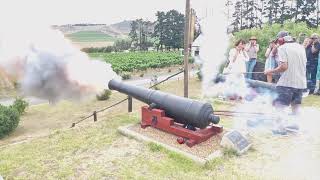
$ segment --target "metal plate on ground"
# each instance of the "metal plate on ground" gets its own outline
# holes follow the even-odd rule
[[[235,150],[240,154],[242,154],[248,150],[251,146],[251,144],[246,137],[242,135],[239,131],[234,130],[225,134],[223,138],[222,137],[221,145],[226,148],[230,148]]]

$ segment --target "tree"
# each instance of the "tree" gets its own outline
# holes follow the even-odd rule
[[[290,10],[290,7],[288,5],[287,0],[281,0],[279,1],[280,9],[280,15],[281,16],[277,17],[276,22],[281,24],[282,25],[283,25],[285,21],[292,18]]]
[[[233,26],[234,31],[236,31],[236,32],[242,29],[243,26],[242,21],[243,18],[242,13],[242,5],[241,1],[237,0],[235,4],[235,10],[232,16],[233,17],[233,21],[231,25]]]
[[[281,0],[269,0],[265,2],[265,8],[264,6],[265,12],[263,12],[265,16],[268,20],[269,25],[273,25],[272,24],[277,22],[278,15],[280,14],[280,5],[279,1]]]
[[[317,23],[316,14],[316,4],[317,4],[316,0],[297,0],[295,10],[296,8],[295,16],[296,22],[305,22],[311,27],[315,27]]]
[[[184,15],[175,10],[171,10],[167,12],[158,12],[157,15],[157,20],[154,31],[153,36],[157,38],[158,40],[157,47],[162,49],[163,47],[161,46],[165,46],[168,51],[172,48],[177,49],[183,47],[184,33],[184,23],[185,19]]]
[[[165,14],[166,16],[165,12],[158,11],[156,14],[157,18],[157,20],[154,30],[153,37],[157,37],[158,39],[158,43],[156,44],[157,48],[157,52],[159,49],[159,47],[162,51],[163,49],[163,47],[165,39],[165,28],[167,21],[166,23]]]
[[[131,48],[131,43],[133,43],[129,40],[124,40],[125,39],[121,40],[118,40],[114,43],[113,48],[113,50],[117,52],[117,51],[121,51],[128,50]]]
[[[137,32],[138,28],[138,24],[137,21],[132,21],[131,24],[131,29],[129,35],[129,37],[131,38],[131,42],[135,45],[135,48],[138,43],[138,36]]]
[[[244,29],[256,27],[261,27],[262,22],[263,21],[259,19],[259,14],[261,14],[261,10],[262,11],[258,4],[259,3],[255,0],[242,0],[241,3],[241,14],[243,19],[245,20],[243,24],[241,29]]]
[[[147,50],[148,48],[149,47],[153,45],[152,41],[151,43],[149,37],[151,37],[153,30],[153,23],[149,21],[145,21],[142,19],[137,19],[131,23],[131,30],[129,34],[130,37],[135,49],[143,50]]]

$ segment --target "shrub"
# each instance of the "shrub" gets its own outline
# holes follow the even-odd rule
[[[197,78],[201,81],[202,81],[202,74],[200,69],[196,74],[197,74]]]
[[[111,91],[107,89],[105,89],[101,94],[97,95],[96,96],[97,100],[100,101],[105,101],[109,99],[111,94]]]
[[[18,126],[20,119],[19,113],[16,109],[11,107],[7,107],[0,105],[0,138],[2,138],[12,132]]]
[[[131,79],[131,74],[128,72],[123,72],[121,75],[122,79],[125,80]]]
[[[16,109],[19,114],[20,117],[23,113],[25,113],[26,108],[29,106],[28,102],[27,102],[21,98],[16,98],[12,106],[10,107]]]

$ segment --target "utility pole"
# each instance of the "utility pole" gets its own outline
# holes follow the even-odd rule
[[[184,39],[184,97],[188,97],[188,89],[189,71],[189,55],[190,37],[190,0],[186,0],[185,21]]]

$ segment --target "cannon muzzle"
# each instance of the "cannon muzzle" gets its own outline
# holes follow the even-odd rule
[[[143,102],[155,108],[165,110],[167,116],[173,118],[175,122],[177,122],[186,125],[191,125],[202,129],[207,127],[211,123],[218,124],[220,120],[219,116],[215,116],[211,104],[198,101],[170,94],[141,87],[131,85],[115,80],[111,80],[108,85],[110,90],[115,90],[125,94]]]

